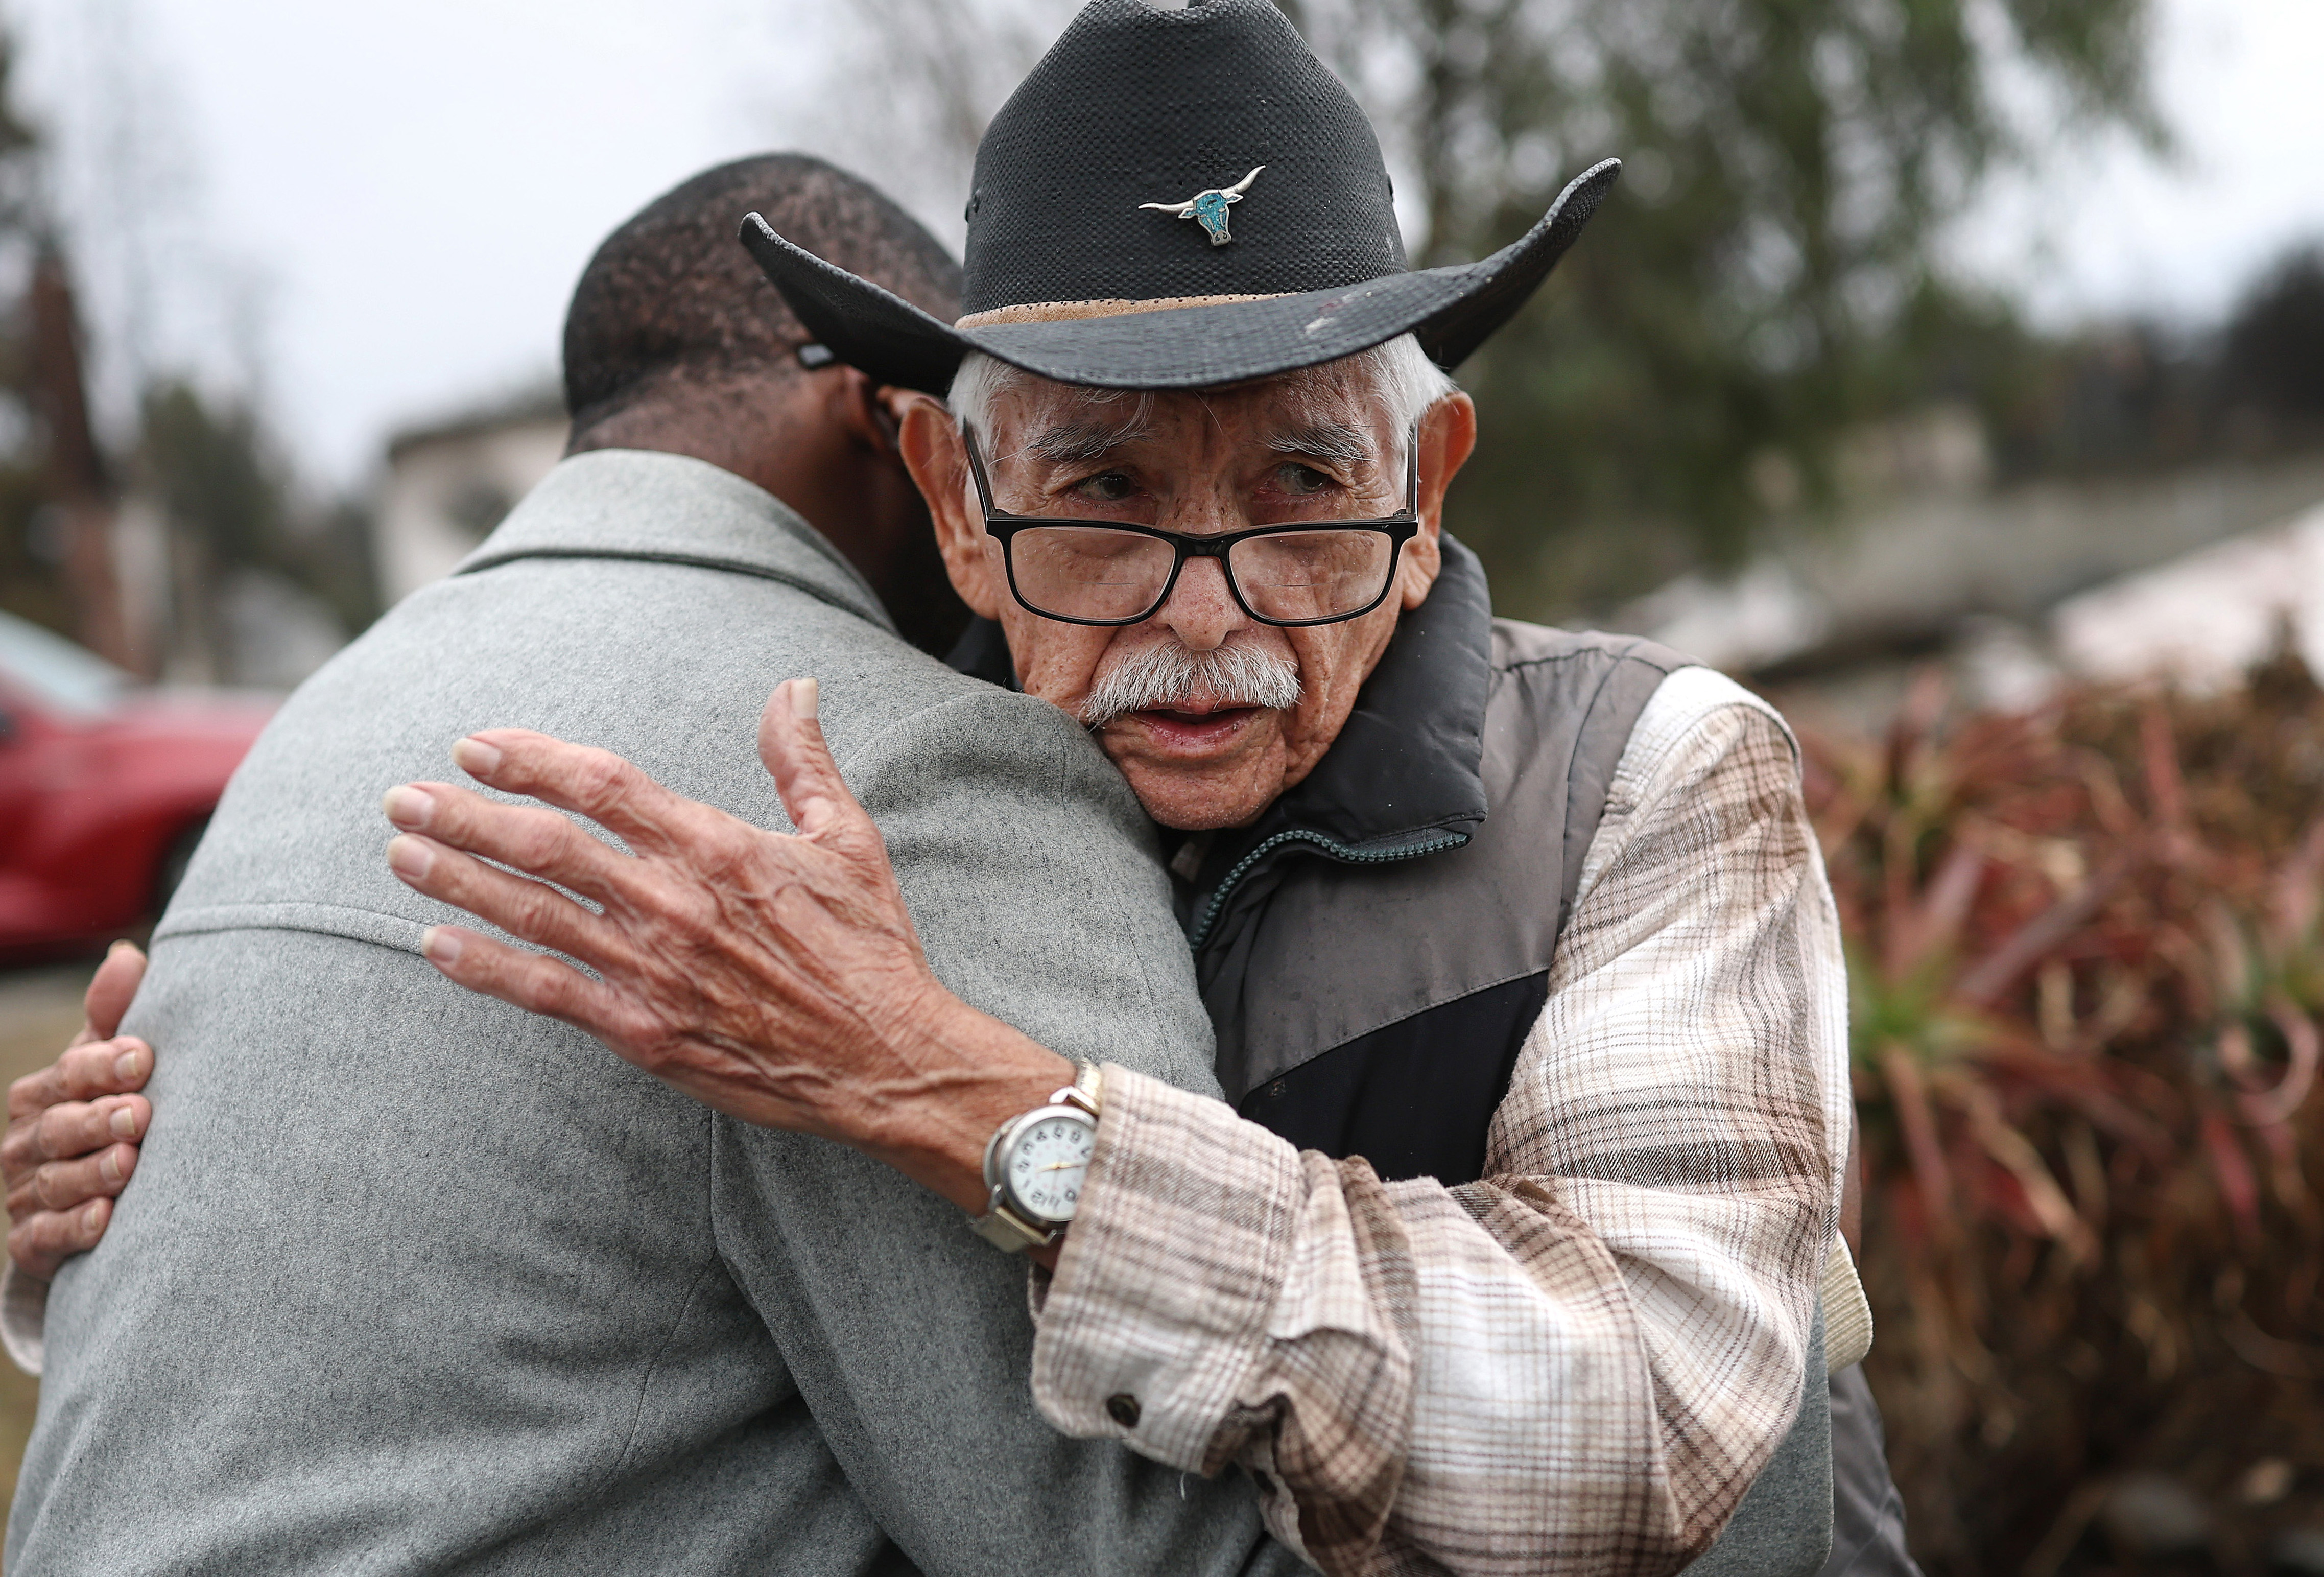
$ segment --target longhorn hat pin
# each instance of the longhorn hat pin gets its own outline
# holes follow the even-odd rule
[[[1139,205],[1140,209],[1165,212],[1182,218],[1193,217],[1202,223],[1213,245],[1224,245],[1232,239],[1229,226],[1228,206],[1239,202],[1266,165],[1255,167],[1232,187],[1207,189],[1182,203],[1147,203]]]

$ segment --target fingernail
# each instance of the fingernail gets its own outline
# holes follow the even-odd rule
[[[806,720],[816,717],[818,704],[818,681],[814,677],[791,680],[791,708],[795,719]]]
[[[452,760],[462,770],[480,779],[487,779],[497,770],[503,761],[503,752],[498,749],[472,736],[455,742],[451,749]]]
[[[432,795],[414,785],[401,785],[389,789],[383,798],[382,805],[384,814],[392,824],[409,830],[417,830],[426,826],[432,815],[434,801]]]
[[[435,964],[447,965],[456,963],[461,954],[462,944],[457,934],[440,927],[428,928],[421,937],[421,951],[424,957]]]
[[[387,844],[387,859],[392,870],[399,876],[408,881],[418,881],[425,878],[433,863],[432,853],[423,841],[407,835],[399,835]]]
[[[116,1059],[114,1069],[117,1077],[126,1081],[137,1077],[142,1070],[142,1050],[134,1047],[123,1052]]]
[[[109,957],[125,948],[134,948],[136,944],[129,939],[124,938],[115,940],[107,945],[106,955]]]
[[[108,1126],[115,1136],[125,1139],[134,1137],[137,1125],[134,1111],[125,1107],[115,1110],[110,1116]]]
[[[100,1173],[107,1182],[118,1183],[123,1179],[118,1157],[108,1150],[100,1159]]]
[[[106,1207],[105,1201],[91,1204],[84,1213],[83,1219],[85,1229],[92,1232],[101,1231],[105,1224]]]

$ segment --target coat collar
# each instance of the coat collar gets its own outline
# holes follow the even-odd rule
[[[893,632],[892,623],[872,588],[819,532],[764,489],[706,461],[659,451],[610,449],[587,452],[564,459],[453,572],[466,575],[528,558],[614,558],[686,565],[776,580]]]

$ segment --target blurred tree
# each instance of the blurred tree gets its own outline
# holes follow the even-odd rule
[[[12,88],[16,51],[12,39],[0,24],[0,607],[67,632],[76,627],[74,599],[63,569],[69,544],[61,519],[50,508],[42,431],[32,392],[36,374],[28,294],[42,232],[38,200],[42,149],[37,133],[14,106]]]
[[[42,139],[12,98],[14,45],[0,9],[0,606],[69,634],[134,670],[196,678],[235,676],[239,664],[222,616],[235,577],[259,573],[313,596],[328,609],[309,620],[359,632],[378,612],[365,513],[352,503],[302,503],[258,416],[247,403],[215,401],[182,377],[148,378],[132,423],[109,431],[90,417],[84,333],[69,247],[44,184],[50,179]],[[161,517],[165,586],[145,587],[145,607],[126,608],[115,568],[136,541],[128,517],[151,503]],[[134,337],[130,327],[115,325],[115,341]]]
[[[1489,439],[1452,501],[1452,526],[1486,555],[1504,609],[1534,614],[1628,595],[1688,563],[1734,564],[1765,519],[1828,500],[1834,440],[1849,427],[1936,393],[2004,403],[2024,346],[2006,303],[1977,300],[1947,279],[1934,254],[1943,229],[1996,167],[2029,161],[2070,133],[2116,124],[2161,142],[2145,88],[2147,0],[1278,0],[1369,104],[1406,183],[1421,264],[1481,257],[1537,220],[1564,180],[1609,153],[1627,160],[1626,179],[1548,291],[1462,373],[1482,407]],[[853,0],[883,78],[908,86],[875,96],[918,135],[949,143],[907,180],[960,170],[964,143],[1021,72],[1028,35],[1052,37],[1072,5],[981,0],[973,28],[944,0]]]
[[[1503,604],[1538,610],[1628,594],[1690,560],[1735,564],[1766,516],[1830,501],[1833,442],[1849,427],[1936,393],[1993,400],[2019,337],[2006,303],[1978,300],[1949,280],[1936,254],[1944,227],[1997,165],[2030,161],[2067,132],[2124,124],[2155,143],[2162,134],[2145,89],[2146,0],[1283,0],[1289,11],[1392,115],[1427,223],[1419,262],[1478,257],[1523,233],[1571,174],[1609,153],[1626,159],[1626,179],[1550,289],[1463,374],[1501,442],[1487,446],[1457,497],[1453,524],[1493,562]],[[2019,130],[2041,118],[2042,143]]]
[[[286,479],[266,449],[254,415],[239,406],[216,410],[189,383],[170,381],[149,391],[144,399],[139,456],[149,486],[177,530],[199,546],[219,569],[272,567],[284,533],[289,513]]]
[[[44,498],[39,523],[57,539],[56,551],[74,609],[73,633],[92,650],[132,672],[143,668],[146,655],[133,633],[124,608],[115,552],[115,522],[118,500],[112,470],[92,420],[84,335],[74,283],[61,248],[45,233],[37,242],[23,309],[29,326],[26,401],[37,420]]]
[[[2227,402],[2260,408],[2285,420],[2324,420],[2324,246],[2310,244],[2286,255],[2246,295],[2227,326],[2221,351],[2221,372]]]
[[[2148,472],[2208,462],[2247,461],[2324,448],[2324,245],[2293,246],[2260,272],[2238,298],[2221,326],[2201,326],[2140,320],[2096,325],[2064,336],[2035,337],[2005,314],[1977,322],[1962,319],[1957,301],[1941,342],[1926,351],[1921,375],[1960,392],[1985,412],[2002,476]]]
[[[136,462],[142,489],[161,507],[170,526],[180,621],[200,625],[233,576],[252,571],[271,575],[319,598],[346,632],[360,632],[380,611],[368,545],[368,521],[360,510],[344,503],[319,512],[300,506],[291,477],[255,413],[244,404],[214,401],[185,380],[156,384],[144,397]],[[181,640],[216,645],[219,634],[206,627],[182,630]]]

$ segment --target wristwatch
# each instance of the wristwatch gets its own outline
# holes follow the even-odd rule
[[[1094,1064],[1078,1063],[1075,1082],[1051,1093],[1047,1102],[1003,1123],[989,1141],[984,1153],[983,1176],[990,1192],[987,1213],[970,1223],[981,1238],[1009,1252],[1020,1252],[1058,1240],[1074,1217],[1094,1145],[1101,1098],[1101,1072]]]

